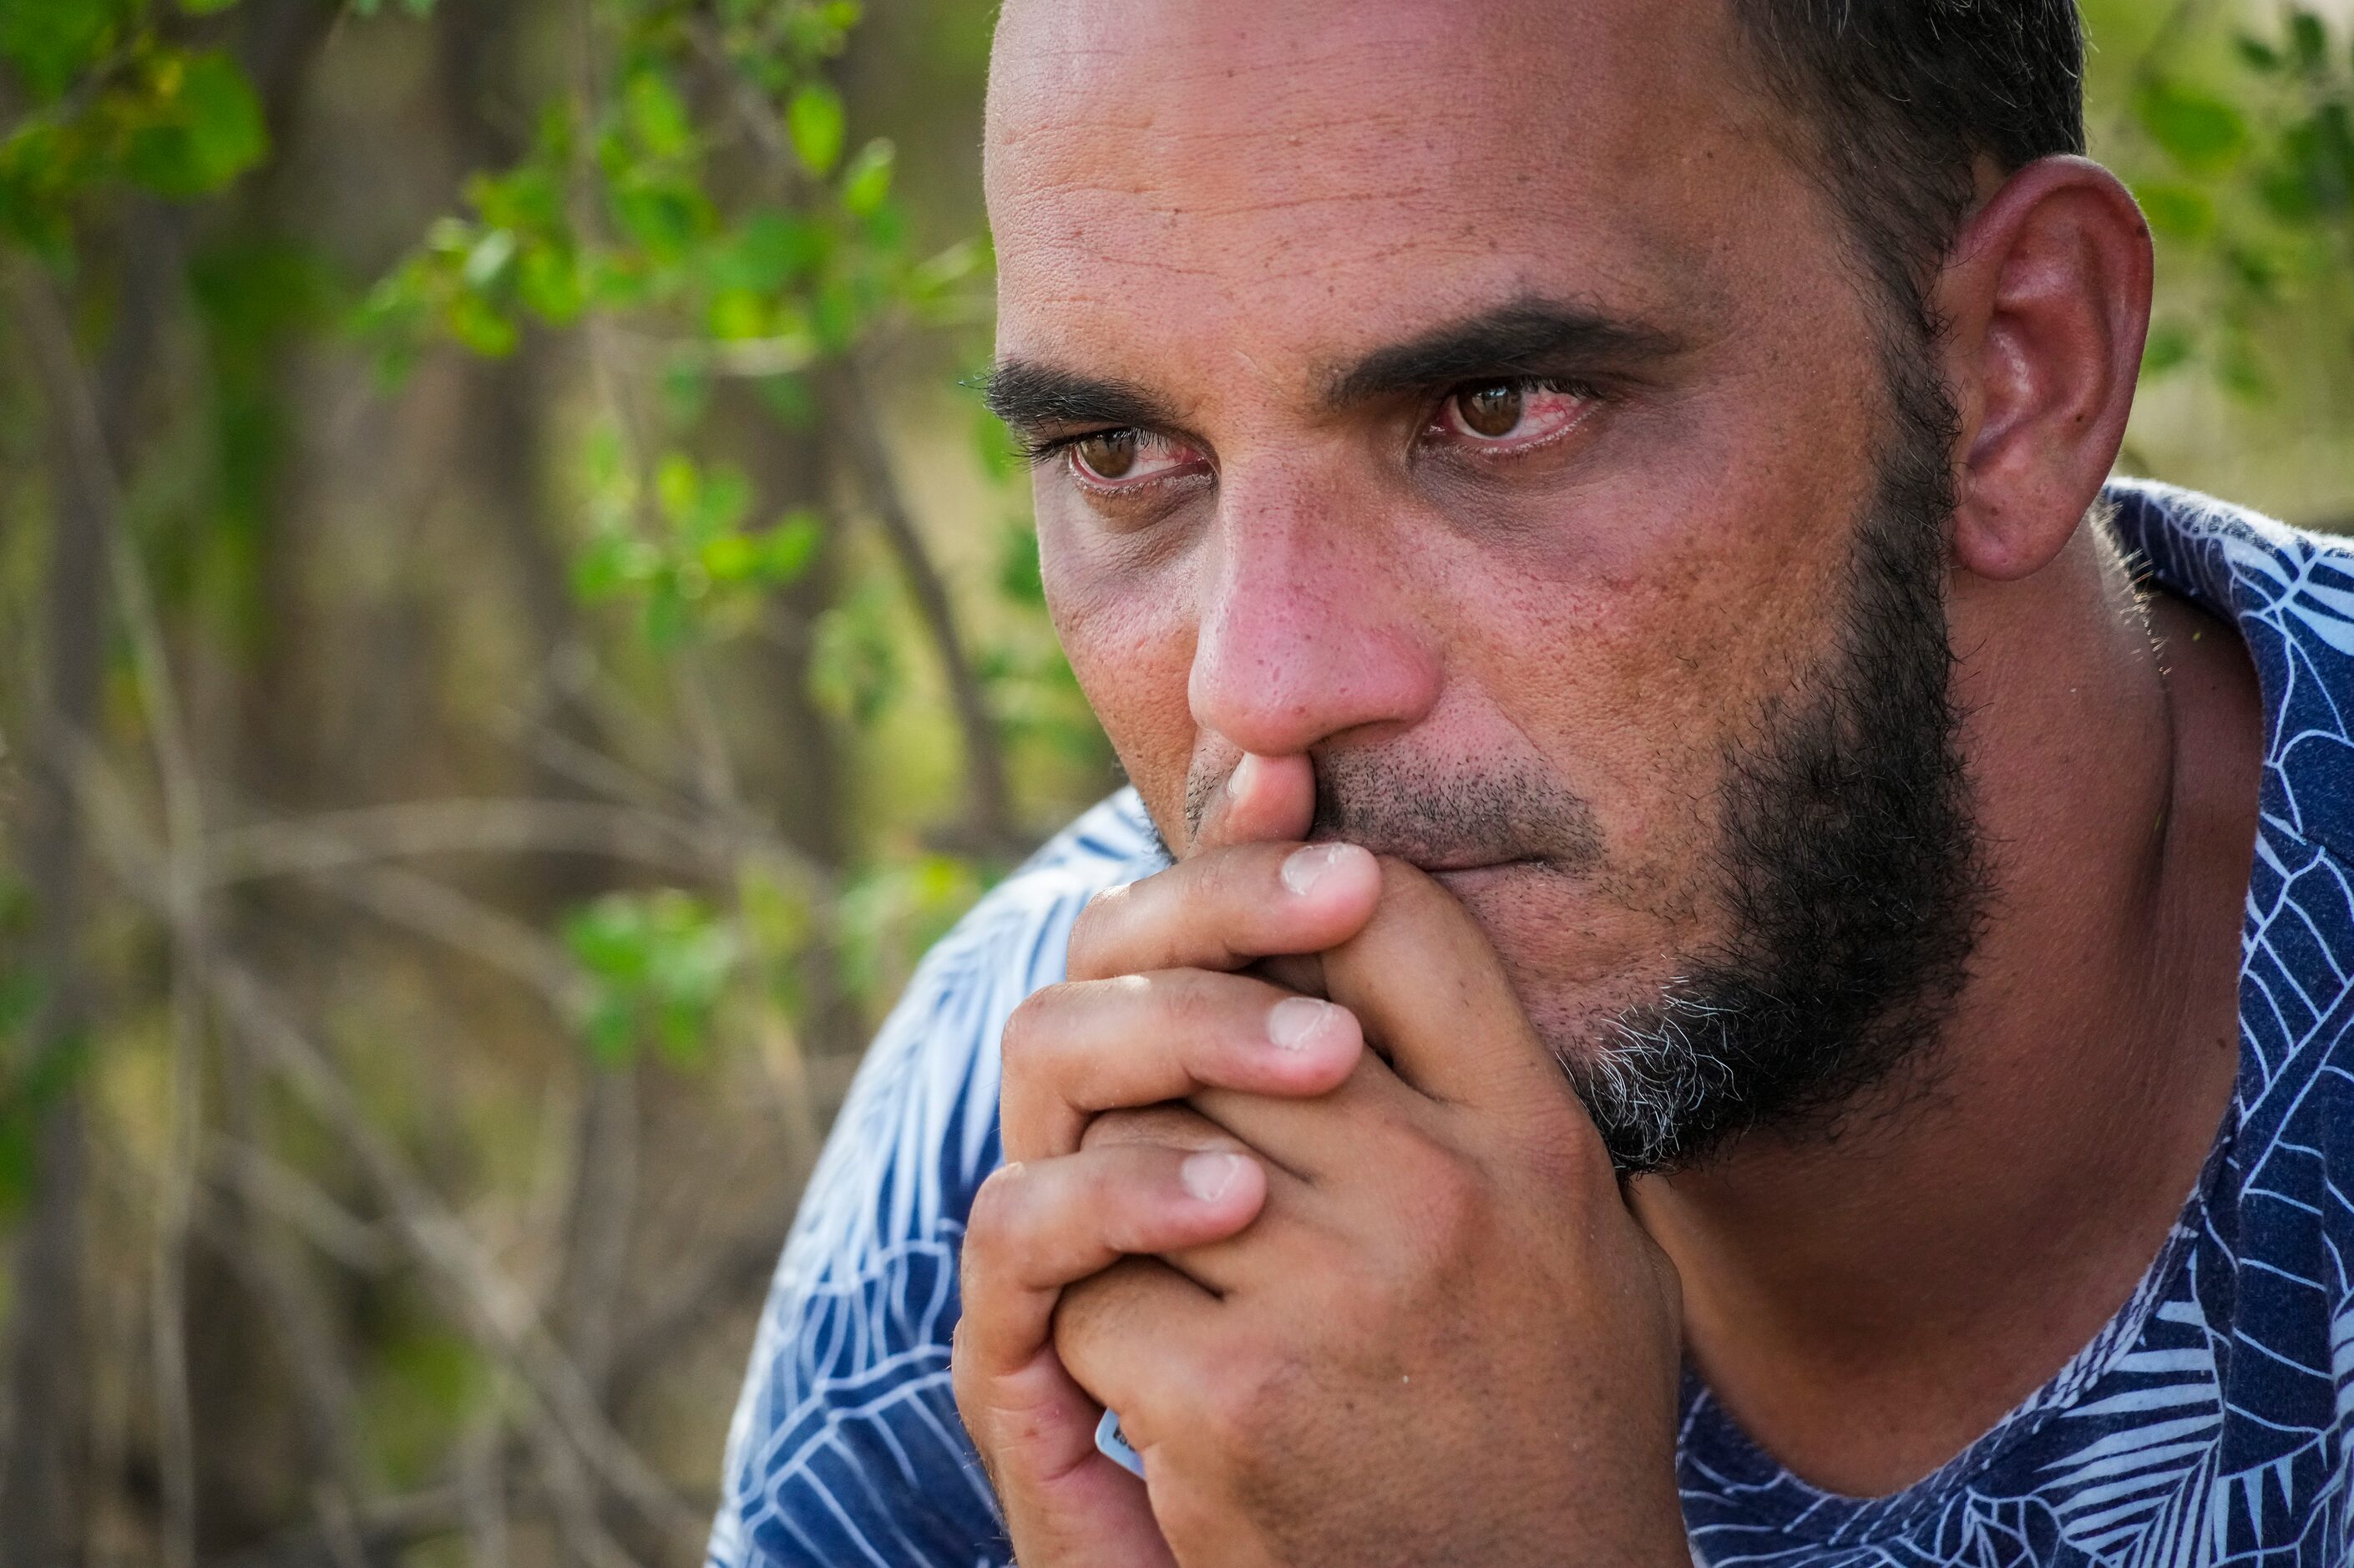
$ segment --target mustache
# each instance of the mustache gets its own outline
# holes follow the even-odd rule
[[[1599,867],[1604,849],[1592,808],[1581,795],[1543,770],[1522,763],[1476,770],[1404,757],[1338,752],[1312,757],[1316,802],[1309,839],[1346,842],[1433,870],[1453,870],[1511,861],[1537,861],[1561,872],[1584,873]],[[1204,818],[1231,772],[1231,766],[1196,766],[1187,779],[1185,814],[1190,833],[1198,837]]]

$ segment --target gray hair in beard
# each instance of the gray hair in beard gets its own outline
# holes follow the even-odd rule
[[[1658,995],[1608,1018],[1591,1039],[1555,1050],[1622,1173],[1670,1170],[1701,1163],[1752,1128],[1831,1136],[1867,1095],[1906,1075],[1925,1079],[1930,1044],[1964,980],[1990,894],[1962,759],[1944,593],[1946,526],[1956,507],[1949,465],[1956,416],[1925,355],[1892,349],[1885,357],[1893,418],[1871,503],[1856,526],[1838,634],[1828,663],[1802,690],[1768,709],[1755,737],[1730,754],[1720,795],[1716,879],[1729,916],[1727,938],[1690,959]],[[1574,874],[1598,866],[1603,844],[1585,800],[1534,768],[1447,779],[1402,777],[1394,763],[1343,752],[1319,758],[1313,838],[1349,840],[1416,861],[1532,859]],[[1195,831],[1223,776],[1204,770],[1188,779],[1186,814]]]
[[[1622,1172],[1683,1169],[1705,1161],[1750,1128],[1829,1139],[1866,1100],[1933,1077],[1932,1044],[1964,980],[1992,893],[1963,760],[1945,599],[1946,532],[1956,506],[1950,466],[1956,415],[1925,354],[1893,349],[1886,356],[1893,420],[1871,505],[1856,528],[1839,635],[1829,665],[1729,759],[1720,800],[1719,879],[1729,914],[1727,939],[1697,958],[1656,998],[1620,1012],[1565,1066]]]

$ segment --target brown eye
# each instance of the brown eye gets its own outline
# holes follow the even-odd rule
[[[1175,480],[1203,472],[1205,467],[1201,451],[1172,438],[1142,429],[1128,428],[1097,431],[1070,441],[1066,448],[1069,473],[1084,486],[1092,486],[1097,493],[1140,492],[1162,481]]]
[[[1578,427],[1600,401],[1596,395],[1576,385],[1548,380],[1513,378],[1462,385],[1447,396],[1434,421],[1435,435],[1452,440],[1458,447],[1500,460],[1532,451]]]
[[[1075,443],[1072,450],[1076,460],[1090,477],[1104,481],[1118,481],[1127,476],[1135,465],[1139,433],[1131,429],[1098,432]]]
[[[1490,438],[1501,438],[1511,434],[1522,420],[1523,389],[1514,383],[1498,383],[1465,389],[1455,396],[1458,415],[1465,428],[1474,434]]]

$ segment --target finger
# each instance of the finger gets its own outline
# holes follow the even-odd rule
[[[1027,1364],[1047,1339],[1055,1301],[1061,1289],[1129,1255],[1174,1251],[1234,1234],[1255,1218],[1266,1196],[1265,1172],[1257,1161],[1241,1153],[1133,1146],[1087,1150],[1066,1157],[1003,1166],[981,1184],[968,1219],[960,1274],[969,1349],[975,1372],[983,1378],[1010,1375]]]
[[[1236,845],[1204,853],[1148,878],[1097,895],[1080,914],[1071,935],[1067,974],[1081,980],[1172,969],[1237,969],[1269,955],[1319,953],[1353,936],[1371,916],[1383,887],[1379,866],[1368,851],[1341,843],[1286,843]]]
[[[1221,1363],[1221,1304],[1167,1265],[1152,1258],[1129,1258],[1063,1291],[1053,1322],[1053,1341],[1058,1357],[1074,1379],[1104,1406],[1119,1412],[1123,1436],[1145,1460],[1149,1483],[1156,1467],[1155,1453],[1182,1421],[1181,1391],[1206,1386],[1217,1376]]]
[[[1252,1156],[1263,1165],[1268,1193],[1252,1224],[1262,1224],[1279,1190],[1300,1187],[1305,1178],[1281,1157],[1254,1145],[1187,1103],[1178,1102],[1140,1108],[1108,1112],[1091,1119],[1082,1136],[1083,1149],[1143,1145],[1193,1150],[1228,1150]],[[1202,1275],[1193,1276],[1215,1290],[1225,1288],[1228,1281]]]
[[[1307,1201],[1307,1190],[1339,1182],[1352,1173],[1382,1164],[1394,1146],[1392,1134],[1426,1139],[1434,1129],[1432,1101],[1402,1083],[1378,1058],[1368,1052],[1342,1086],[1312,1100],[1208,1089],[1182,1101],[1103,1113],[1088,1121],[1080,1138],[1085,1150],[1117,1144],[1146,1144],[1172,1148],[1232,1150],[1253,1154],[1267,1166],[1269,1197],[1252,1228],[1255,1234],[1279,1197]],[[1220,1288],[1227,1282],[1188,1268],[1187,1272]]]
[[[1083,1146],[1087,1149],[1132,1145],[1150,1145],[1185,1150],[1228,1150],[1250,1153],[1249,1148],[1232,1133],[1185,1104],[1163,1104],[1142,1108],[1108,1113],[1092,1120],[1083,1135]]]
[[[1072,1377],[1048,1342],[1013,1374],[984,1378],[974,1372],[963,1321],[951,1337],[952,1385],[958,1406],[1012,1531],[1024,1553],[1046,1562],[1109,1562],[1140,1568],[1175,1568],[1143,1489],[1120,1467],[1100,1453],[1094,1436],[1102,1408]]]
[[[1312,762],[1304,755],[1268,757],[1245,753],[1212,798],[1195,829],[1188,855],[1238,843],[1302,840],[1307,837],[1313,819],[1315,782]]]
[[[1002,1126],[1006,1158],[1023,1161],[1074,1152],[1088,1118],[1099,1112],[1182,1099],[1205,1089],[1221,1088],[1289,1098],[1324,1095],[1347,1077],[1363,1049],[1354,1016],[1326,1001],[1291,994],[1261,980],[1194,969],[1170,970],[1048,987],[1026,999],[1009,1019],[1002,1038]]]
[[[1405,862],[1384,858],[1380,906],[1361,930],[1323,957],[1323,977],[1329,996],[1353,1011],[1372,1044],[1384,1054],[1399,1078],[1429,1097],[1515,1118],[1556,1118],[1563,1103],[1575,1100],[1559,1065],[1536,1034],[1491,944],[1464,906],[1428,875]]]
[[[1232,1235],[1158,1255],[1184,1277],[1222,1297],[1270,1286],[1286,1294],[1296,1289],[1304,1271],[1316,1278],[1335,1277],[1350,1259],[1349,1223],[1340,1211],[1363,1195],[1362,1189],[1385,1190],[1378,1180],[1323,1192],[1264,1148],[1244,1142],[1227,1127],[1187,1104],[1107,1113],[1089,1124],[1084,1139],[1087,1149],[1135,1144],[1196,1150],[1234,1150],[1252,1153],[1266,1166],[1267,1197],[1251,1223]],[[1344,1143],[1355,1154],[1379,1160],[1383,1128],[1333,1115],[1328,1101],[1308,1107],[1301,1118],[1302,1144],[1332,1139],[1327,1157],[1337,1167]],[[1428,1112],[1432,1107],[1391,1078],[1390,1088]],[[1227,1100],[1261,1107],[1277,1104],[1258,1097],[1230,1096]]]

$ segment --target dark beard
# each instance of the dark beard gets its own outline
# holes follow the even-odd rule
[[[1765,715],[1759,740],[1732,756],[1721,799],[1721,878],[1732,937],[1695,959],[1658,998],[1625,1011],[1565,1066],[1622,1173],[1691,1167],[1752,1128],[1829,1137],[1868,1099],[1891,1102],[1931,1075],[1931,1045],[1963,981],[1991,893],[1962,760],[1944,594],[1947,526],[1955,507],[1949,465],[1955,423],[1949,400],[1914,355],[1888,355],[1894,428],[1880,462],[1875,502],[1857,530],[1845,617],[1831,663],[1793,710]]]
[[[1686,958],[1676,979],[1581,1040],[1553,1045],[1621,1172],[1690,1168],[1754,1128],[1827,1138],[1863,1105],[1893,1106],[1932,1076],[1932,1044],[1963,980],[1990,895],[1962,760],[1944,594],[1955,418],[1921,348],[1885,355],[1892,416],[1870,505],[1855,528],[1839,632],[1823,669],[1760,715],[1753,738],[1731,751],[1719,800],[1715,882],[1730,936]],[[1604,852],[1588,804],[1557,780],[1537,770],[1452,777],[1406,767],[1378,754],[1341,752],[1319,758],[1312,839],[1352,841],[1423,863],[1470,846],[1488,858],[1527,860],[1570,876],[1593,872]],[[1184,810],[1194,831],[1225,775],[1203,770],[1189,778]]]

